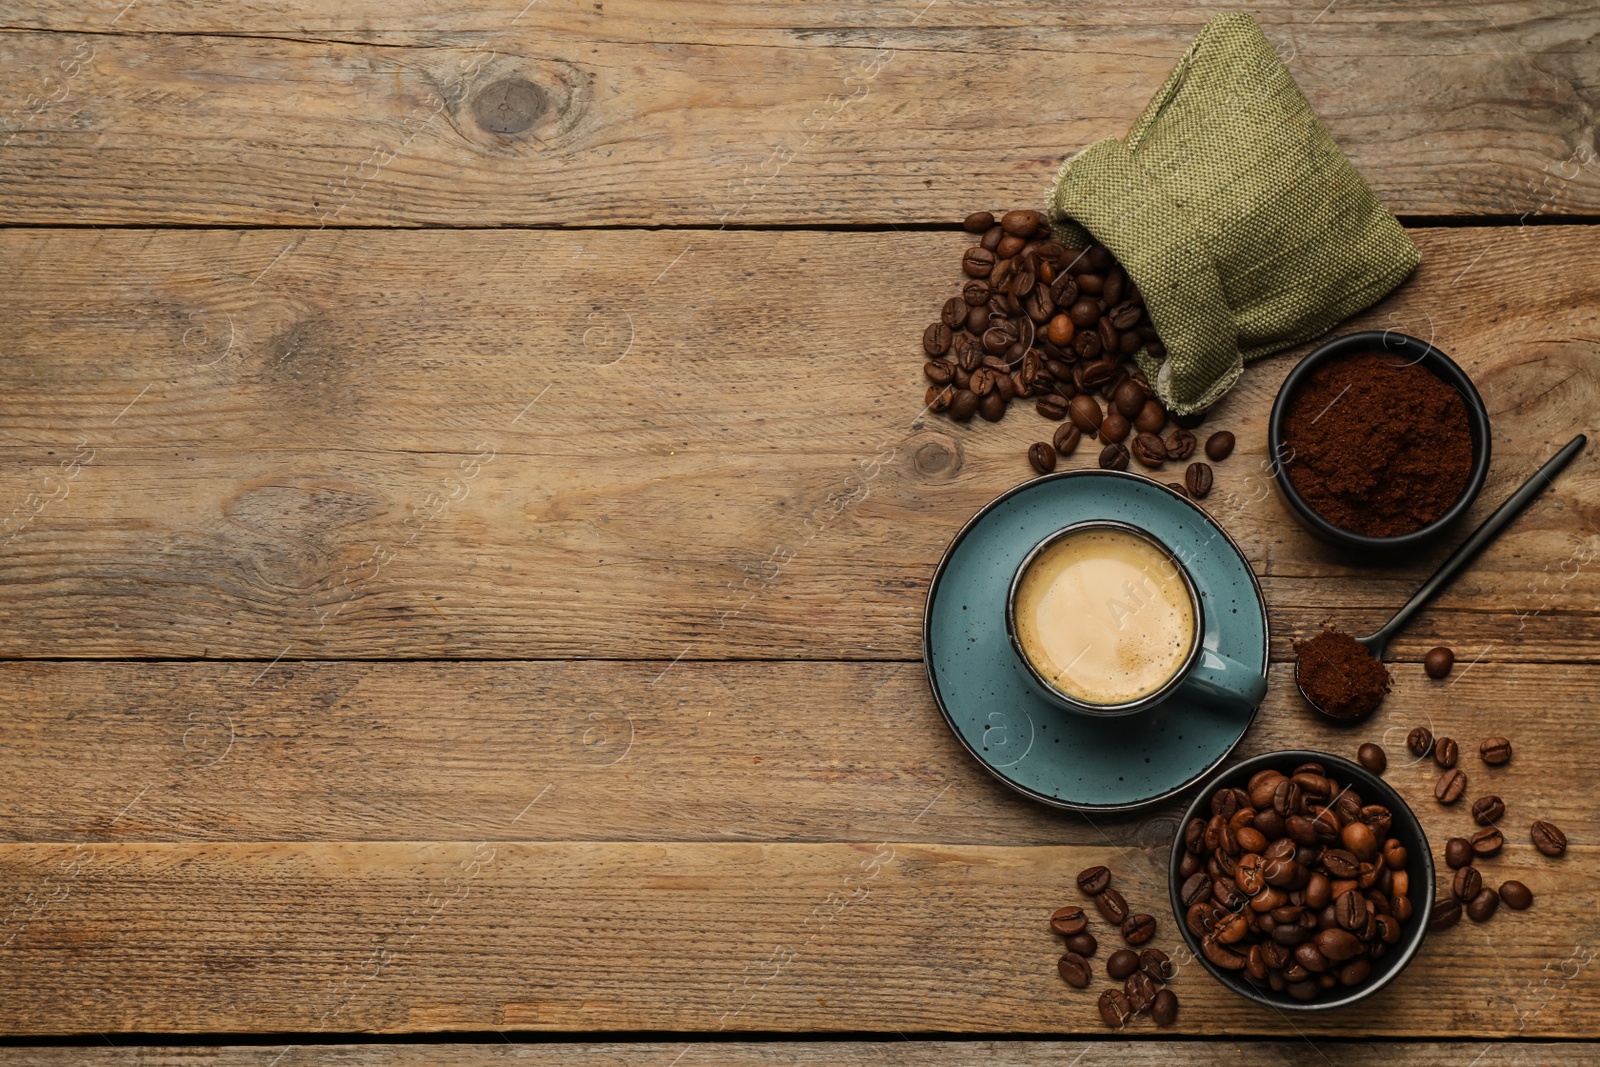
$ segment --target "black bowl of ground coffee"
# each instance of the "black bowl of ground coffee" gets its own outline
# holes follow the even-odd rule
[[[1379,777],[1351,760],[1311,750],[1288,750],[1257,755],[1219,773],[1207,783],[1185,813],[1171,851],[1169,885],[1176,923],[1189,951],[1224,985],[1256,1003],[1288,1010],[1327,1010],[1360,1001],[1393,980],[1418,952],[1430,920],[1436,887],[1432,855],[1423,827],[1403,798]]]
[[[1470,509],[1485,480],[1490,460],[1490,427],[1486,408],[1469,377],[1454,361],[1428,343],[1393,331],[1367,331],[1341,336],[1318,347],[1293,368],[1278,392],[1270,417],[1269,445],[1275,479],[1291,510],[1314,535],[1338,546],[1371,552],[1414,548],[1441,533]]]

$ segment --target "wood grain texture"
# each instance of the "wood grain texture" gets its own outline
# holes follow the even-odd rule
[[[7,178],[0,186],[0,220],[33,223],[289,225],[622,225],[953,221],[990,200],[1035,204],[1064,156],[1100,138],[1122,135],[1202,24],[1228,4],[1118,4],[838,3],[474,2],[439,11],[422,4],[151,4],[35,2],[9,5],[0,42]],[[1391,209],[1404,214],[1592,214],[1600,210],[1600,180],[1592,122],[1600,81],[1592,5],[1440,0],[1419,6],[1278,0],[1251,7],[1336,140]]]
[[[920,331],[955,285],[963,235],[942,233],[282,232],[15,230],[0,233],[0,261],[13,281],[0,316],[10,355],[0,368],[0,491],[8,595],[0,604],[0,653],[6,656],[322,658],[491,657],[915,659],[926,584],[948,538],[987,500],[1032,474],[1023,452],[1053,427],[1022,406],[996,426],[921,415]],[[1350,324],[1431,336],[1473,374],[1493,414],[1496,458],[1474,522],[1600,410],[1600,231],[1575,227],[1416,230],[1426,262],[1402,291]],[[1391,648],[1404,661],[1441,642],[1494,659],[1592,660],[1600,637],[1600,592],[1591,562],[1600,550],[1600,456],[1592,449]],[[1241,440],[1207,502],[1263,577],[1280,659],[1293,639],[1332,621],[1356,630],[1375,628],[1446,553],[1448,544],[1391,565],[1344,557],[1312,542],[1288,516],[1263,469],[1266,415],[1294,353],[1255,364],[1211,418]]]
[[[1600,1063],[1600,1045],[1584,1042],[1411,1042],[1399,1051],[1393,1043],[1322,1039],[1313,1046],[1303,1040],[1220,1042],[1164,1040],[1159,1043],[1098,1038],[1088,1041],[964,1041],[902,1040],[898,1037],[885,1041],[638,1043],[618,1044],[497,1042],[493,1044],[392,1044],[201,1047],[20,1047],[7,1049],[7,1061],[17,1067],[53,1067],[79,1063],[95,1067],[265,1067],[281,1053],[280,1067],[491,1067],[515,1063],[548,1064],[558,1067],[633,1067],[640,1064],[687,1067],[853,1067],[899,1065],[937,1067],[966,1067],[979,1062],[1004,1067],[1136,1067],[1177,1063],[1234,1067],[1285,1067],[1324,1060],[1342,1067],[1389,1067],[1402,1054],[1407,1067],[1532,1067],[1543,1064],[1585,1067]]]
[[[1134,814],[1085,816],[1049,811],[993,781],[957,744],[933,705],[920,663],[688,663],[532,663],[285,663],[260,676],[258,664],[13,663],[0,666],[7,711],[0,733],[0,781],[11,783],[0,811],[0,841],[36,843],[421,840],[817,842],[1118,846],[1161,848],[1171,841],[1187,797]],[[1575,753],[1600,750],[1600,707],[1589,666],[1479,662],[1445,683],[1430,681],[1414,663],[1396,671],[1394,692],[1366,725],[1346,730],[1312,716],[1294,690],[1290,665],[1274,667],[1268,699],[1239,754],[1309,747],[1351,757],[1364,740],[1387,747],[1390,782],[1412,801],[1436,847],[1471,828],[1464,807],[1442,808],[1431,797],[1437,766],[1411,761],[1403,740],[1415,725],[1458,739],[1474,797],[1492,792],[1505,798],[1507,835],[1523,848],[1532,818],[1553,819],[1577,842],[1594,841],[1596,812],[1588,789],[1571,787]],[[1496,734],[1514,739],[1515,761],[1492,771],[1476,759],[1478,740]],[[1578,863],[1567,864],[1571,890],[1585,900]],[[0,895],[0,913],[17,902]]]
[[[10,926],[0,953],[10,985],[29,994],[0,1000],[0,1029],[8,1033],[527,1030],[814,1030],[1098,1033],[1094,989],[1073,991],[1055,974],[1061,944],[1045,922],[1053,907],[1081,898],[1070,877],[1088,864],[1107,862],[1131,904],[1160,916],[1159,945],[1180,948],[1165,901],[1166,848],[914,845],[891,838],[860,844],[407,842],[337,843],[11,844],[0,846],[0,888],[9,899],[31,890],[37,899]],[[1600,987],[1592,980],[1600,933],[1589,881],[1600,851],[1579,839],[1561,861],[1539,857],[1527,842],[1513,842],[1489,867],[1494,878],[1514,873],[1539,896],[1533,909],[1436,935],[1376,1004],[1289,1019],[1244,1001],[1188,962],[1174,983],[1184,1005],[1177,1032],[1246,1036],[1576,1036],[1591,1033]]]

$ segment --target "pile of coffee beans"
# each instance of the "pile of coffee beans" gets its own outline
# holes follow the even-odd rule
[[[1120,1030],[1133,1016],[1148,1011],[1157,1026],[1171,1026],[1175,1021],[1179,1010],[1177,995],[1165,986],[1176,976],[1176,966],[1166,952],[1154,947],[1143,947],[1157,932],[1157,922],[1152,915],[1132,912],[1122,894],[1112,886],[1112,874],[1106,866],[1093,866],[1079,873],[1077,880],[1080,889],[1091,897],[1102,917],[1119,931],[1128,947],[1111,952],[1104,966],[1108,976],[1124,985],[1104,990],[1098,1001],[1098,1010],[1105,1025]],[[1089,917],[1081,906],[1069,905],[1055,910],[1050,919],[1051,929],[1064,937],[1067,951],[1058,962],[1058,973],[1069,986],[1086,989],[1093,978],[1093,968],[1087,959],[1096,953],[1099,944],[1088,930]]]
[[[1525,884],[1515,879],[1503,882],[1498,891],[1486,884],[1473,863],[1499,855],[1506,841],[1497,824],[1508,810],[1502,797],[1489,793],[1474,799],[1468,810],[1479,829],[1468,835],[1449,838],[1442,853],[1447,866],[1455,872],[1451,885],[1435,900],[1429,929],[1445,929],[1457,924],[1464,915],[1475,922],[1487,922],[1502,903],[1515,910],[1525,910],[1533,904],[1534,896]],[[1435,797],[1441,804],[1454,804],[1468,791],[1467,774],[1456,766],[1461,748],[1451,737],[1435,737],[1430,729],[1420,726],[1409,731],[1406,747],[1419,760],[1430,756],[1445,771],[1436,782]],[[1563,855],[1567,845],[1565,834],[1551,822],[1536,819],[1530,826],[1530,840],[1538,851],[1551,858]],[[1512,761],[1513,743],[1506,736],[1490,736],[1479,742],[1480,761],[1493,768]]]
[[[1130,357],[1142,348],[1161,359],[1165,353],[1137,286],[1103,245],[1071,250],[1054,240],[1043,214],[1032,210],[1012,210],[997,218],[989,211],[976,212],[963,220],[963,228],[981,239],[963,255],[962,268],[968,279],[959,295],[950,297],[923,336],[928,409],[964,422],[976,416],[998,423],[1014,400],[1034,399],[1037,414],[1062,424],[1050,441],[1035,442],[1027,451],[1029,463],[1040,475],[1054,471],[1059,457],[1075,451],[1085,437],[1104,441],[1098,461],[1102,469],[1126,470],[1131,459],[1151,471],[1188,460],[1198,445],[1193,430],[1203,417],[1174,417],[1177,428],[1163,438],[1170,416]],[[1208,463],[1196,460],[1185,467],[1182,481],[1168,483],[1173,490],[1198,500],[1210,493],[1214,474]],[[1219,431],[1208,438],[1203,449],[1211,463],[1225,459],[1235,447],[1233,434]]]
[[[1220,969],[1241,972],[1253,984],[1306,1002],[1330,989],[1357,986],[1371,975],[1372,965],[1400,941],[1403,924],[1412,917],[1406,847],[1389,835],[1393,816],[1386,806],[1364,803],[1359,794],[1328,777],[1324,765],[1310,761],[1290,771],[1264,770],[1251,777],[1245,789],[1223,788],[1212,794],[1210,819],[1195,818],[1185,827],[1180,894],[1188,930],[1199,940],[1204,957]]]

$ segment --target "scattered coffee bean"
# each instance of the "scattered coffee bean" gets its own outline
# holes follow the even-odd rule
[[[1196,437],[1186,429],[1178,428],[1171,433],[1166,441],[1166,445],[1169,458],[1178,461],[1186,460],[1194,453],[1196,445]]]
[[[1120,443],[1112,443],[1104,447],[1099,456],[1098,462],[1101,469],[1122,471],[1127,469],[1129,462],[1129,450]]]
[[[1131,945],[1140,945],[1150,940],[1155,935],[1157,923],[1154,917],[1147,914],[1131,914],[1122,922],[1121,931],[1125,942]]]
[[[1445,857],[1447,865],[1454,869],[1463,868],[1472,861],[1473,853],[1470,840],[1460,837],[1455,837],[1448,840],[1445,847]]]
[[[956,391],[950,402],[949,413],[951,417],[957,421],[963,422],[970,421],[977,411],[979,403],[977,394],[968,389],[963,388]]]
[[[1185,473],[1185,482],[1189,495],[1196,499],[1201,499],[1208,495],[1212,487],[1213,481],[1212,469],[1208,464],[1201,462],[1196,462],[1189,465]]]
[[[973,278],[983,278],[988,277],[995,266],[997,261],[994,252],[980,245],[967,249],[964,255],[962,264],[964,272]]]
[[[1140,965],[1139,956],[1130,949],[1118,949],[1109,956],[1106,962],[1106,973],[1115,980],[1123,980],[1136,971]]]
[[[1145,948],[1139,952],[1140,969],[1145,973],[1158,982],[1170,981],[1176,976],[1177,970],[1170,957],[1162,950],[1155,948]]]
[[[1095,955],[1098,947],[1097,940],[1086,931],[1066,937],[1065,946],[1069,951],[1074,952],[1086,958]]]
[[[1167,457],[1165,445],[1159,436],[1153,433],[1140,433],[1135,437],[1130,450],[1132,457],[1145,467],[1152,469],[1160,467],[1165,461]]]
[[[1235,446],[1235,436],[1229,431],[1217,431],[1208,438],[1205,445],[1205,452],[1208,458],[1215,462],[1221,462],[1230,456]]]
[[[1102,439],[1109,442],[1120,442],[1126,439],[1131,429],[1130,422],[1119,413],[1113,410],[1107,413],[1102,420],[1099,431]]]
[[[1497,766],[1502,765],[1510,761],[1512,757],[1512,747],[1509,739],[1502,737],[1490,737],[1483,740],[1480,745],[1480,757],[1484,763]]]
[[[1087,988],[1092,976],[1092,970],[1086,959],[1078,953],[1069,951],[1058,960],[1058,973],[1065,982],[1075,988]]]
[[[1482,857],[1493,856],[1500,852],[1504,844],[1504,838],[1502,833],[1498,828],[1492,826],[1476,831],[1469,840],[1476,856]]]
[[[1465,791],[1468,784],[1466,774],[1458,768],[1453,768],[1445,772],[1436,782],[1435,791],[1436,799],[1441,803],[1448,805],[1457,802]]]
[[[1565,852],[1567,845],[1566,835],[1554,824],[1547,821],[1540,820],[1533,823],[1530,829],[1530,839],[1540,853],[1552,857],[1560,856]]]
[[[1069,422],[1061,426],[1056,432],[1053,439],[1053,445],[1059,455],[1066,455],[1076,450],[1081,440],[1081,431],[1077,426]]]
[[[1463,911],[1462,904],[1452,896],[1446,896],[1435,900],[1428,926],[1430,930],[1443,930],[1454,926],[1460,921]]]
[[[1125,979],[1124,991],[1135,1013],[1145,1011],[1153,1002],[1158,989],[1153,979],[1141,971],[1136,971]]]
[[[1028,448],[1028,460],[1035,470],[1041,475],[1051,473],[1055,469],[1057,462],[1057,455],[1053,446],[1045,442],[1036,442]]]
[[[1479,826],[1490,826],[1502,818],[1506,810],[1503,801],[1498,796],[1488,795],[1474,801],[1471,808],[1471,813],[1474,820]]]
[[[1068,414],[1074,425],[1084,434],[1092,436],[1097,433],[1103,421],[1103,414],[1097,400],[1092,395],[1080,394],[1070,401]]]
[[[1161,989],[1156,994],[1151,1006],[1151,1012],[1152,1018],[1156,1025],[1164,1027],[1172,1025],[1177,1019],[1179,1008],[1179,1002],[1177,996],[1170,989]]]
[[[1135,428],[1140,432],[1159,434],[1160,430],[1165,426],[1167,419],[1167,413],[1159,401],[1152,398],[1144,403],[1133,419]],[[1181,458],[1174,455],[1172,458]]]
[[[1182,482],[1172,482],[1168,484],[1168,488],[1180,495],[1186,498],[1188,497],[1187,488]]]
[[[1357,761],[1367,770],[1380,775],[1384,773],[1387,763],[1385,751],[1379,744],[1369,742],[1361,745],[1358,750]]]
[[[1109,888],[1094,896],[1095,904],[1102,915],[1107,921],[1119,926],[1128,918],[1129,910],[1126,901],[1116,889]]]
[[[987,422],[999,422],[1006,412],[1006,399],[997,392],[992,392],[980,400],[978,412]]]
[[[1138,382],[1130,378],[1126,380],[1114,391],[1112,400],[1118,412],[1131,421],[1136,419],[1146,402],[1146,394]]]
[[[981,211],[970,214],[963,220],[962,227],[968,233],[982,234],[994,226],[996,221],[994,215],[988,211]]]
[[[925,395],[925,405],[931,412],[943,412],[950,407],[955,391],[949,386],[934,385],[929,387]]]
[[[1456,742],[1448,737],[1438,737],[1434,745],[1433,756],[1436,763],[1441,767],[1447,769],[1455,767],[1458,761],[1459,748]]]
[[[1456,898],[1466,904],[1476,897],[1483,887],[1481,874],[1473,866],[1467,866],[1456,871],[1452,884],[1452,890]]]
[[[1533,902],[1533,894],[1522,882],[1514,880],[1505,881],[1500,887],[1499,894],[1502,901],[1509,907],[1515,910],[1526,910]]]
[[[1039,212],[1032,210],[1012,210],[1004,213],[1000,220],[1000,225],[1006,234],[1026,238],[1033,235],[1045,221]]]
[[[1496,911],[1500,902],[1500,897],[1494,889],[1482,889],[1465,907],[1466,914],[1472,921],[1480,923],[1488,921]]]
[[[1097,865],[1085,869],[1078,874],[1077,883],[1081,891],[1091,896],[1096,896],[1107,891],[1112,885],[1112,874],[1107,866]]]
[[[1421,758],[1428,755],[1433,745],[1433,735],[1427,727],[1417,727],[1410,731],[1407,740],[1408,749],[1414,756]]]
[[[1450,674],[1453,667],[1454,659],[1453,651],[1447,647],[1439,646],[1428,651],[1424,658],[1424,668],[1427,675],[1434,679],[1442,679]]]
[[[1041,416],[1052,421],[1059,421],[1066,417],[1069,400],[1056,393],[1050,393],[1036,401],[1036,409]]]
[[[1070,905],[1058,909],[1051,915],[1050,924],[1053,931],[1059,934],[1071,936],[1083,932],[1086,928],[1088,919],[1082,907]]]
[[[1113,1029],[1121,1029],[1132,1012],[1131,1006],[1123,990],[1117,989],[1107,989],[1099,999],[1098,1006],[1104,1024]]]

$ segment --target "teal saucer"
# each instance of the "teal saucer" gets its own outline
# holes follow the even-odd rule
[[[1122,472],[1074,469],[1028,481],[987,504],[957,534],[932,578],[924,620],[924,660],[934,698],[952,731],[979,763],[1008,786],[1047,805],[1073,810],[1108,811],[1131,809],[1166,799],[1202,779],[1230,753],[1255,717],[1255,708],[1227,711],[1187,696],[1182,689],[1145,711],[1115,718],[1094,719],[1057,708],[1037,691],[1009,642],[1005,620],[1007,591],[1017,566],[1039,541],[1068,524],[1094,519],[1118,519],[1144,528],[1185,559],[1200,595],[1205,618],[1204,647],[1266,674],[1268,650],[1267,611],[1254,575],[1235,543],[1198,505],[1153,480]]]

